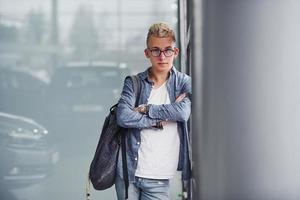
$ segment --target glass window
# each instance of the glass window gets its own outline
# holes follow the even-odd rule
[[[21,132],[25,122],[30,128],[31,134],[43,134],[48,136],[43,139],[43,148],[38,147],[29,151],[20,145],[18,149],[7,149],[9,145],[0,141],[2,151],[1,156],[0,183],[6,187],[1,187],[1,197],[13,200],[29,199],[34,200],[73,199],[84,198],[85,187],[89,166],[96,148],[100,130],[110,107],[116,102],[120,94],[125,76],[145,70],[150,65],[143,53],[146,46],[146,35],[149,27],[152,23],[160,21],[167,22],[176,30],[177,24],[177,0],[153,0],[149,1],[131,0],[78,0],[74,1],[68,0],[29,0],[25,1],[13,0],[0,0],[0,68],[10,68],[29,69],[38,79],[49,80],[50,84],[45,86],[45,93],[27,92],[26,87],[37,87],[37,82],[25,77],[14,76],[11,84],[19,90],[13,94],[0,92],[1,95],[6,95],[5,104],[1,100],[0,111],[15,115],[3,117],[12,120],[10,132],[0,133],[25,138],[26,134],[11,134]],[[101,70],[92,67],[82,68],[74,66],[73,70],[61,69],[73,62],[82,63],[110,62],[118,63],[118,67],[108,67]],[[116,199],[114,188],[109,190],[92,193],[92,199],[101,199],[105,200]],[[1,81],[1,90],[7,87],[7,82]],[[3,156],[4,151],[9,151],[13,156]],[[174,200],[179,192],[174,188]],[[38,115],[28,114],[37,111]],[[5,122],[0,121],[0,127]],[[20,143],[26,140],[18,139]],[[63,91],[58,88],[67,89]]]

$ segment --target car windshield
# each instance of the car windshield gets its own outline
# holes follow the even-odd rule
[[[53,80],[54,81],[53,83],[55,87],[64,88],[72,88],[93,87],[110,86],[110,88],[112,88],[119,87],[120,83],[120,73],[118,69],[119,68],[110,68],[106,67],[108,68],[83,69],[75,69],[71,70],[69,69],[59,70],[55,76]]]

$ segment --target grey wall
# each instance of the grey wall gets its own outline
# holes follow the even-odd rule
[[[194,16],[203,9],[203,21],[194,19],[194,47],[193,102],[193,148],[195,181],[194,188],[195,199],[215,200],[222,199],[264,200],[275,199],[286,199],[291,200],[300,198],[300,126],[298,122],[300,114],[300,57],[300,0],[209,0],[203,2],[203,5],[195,3]],[[197,47],[200,43],[199,36],[203,44],[201,48]],[[203,25],[201,30],[199,24]]]

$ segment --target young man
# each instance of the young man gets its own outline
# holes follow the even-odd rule
[[[141,88],[138,103],[139,107],[135,107],[135,95],[133,89],[133,84],[130,78],[125,79],[123,90],[119,101],[117,113],[117,122],[121,126],[129,129],[126,140],[127,144],[127,158],[129,182],[128,197],[131,200],[150,200],[154,199],[165,200],[169,200],[169,180],[173,177],[176,170],[182,171],[182,178],[187,181],[190,177],[190,164],[188,148],[189,141],[187,125],[191,110],[191,102],[190,98],[191,90],[191,80],[189,76],[178,71],[173,65],[174,59],[178,56],[179,50],[175,45],[175,35],[173,30],[165,23],[157,23],[152,25],[149,29],[147,37],[147,47],[144,51],[145,55],[151,62],[151,66],[145,71],[138,74]],[[118,200],[125,200],[125,190],[123,178],[121,157],[119,155],[116,184],[116,188]]]

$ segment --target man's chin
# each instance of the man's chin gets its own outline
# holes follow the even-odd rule
[[[157,68],[164,69],[171,69],[172,67],[173,66],[168,63],[158,63],[157,66]]]

